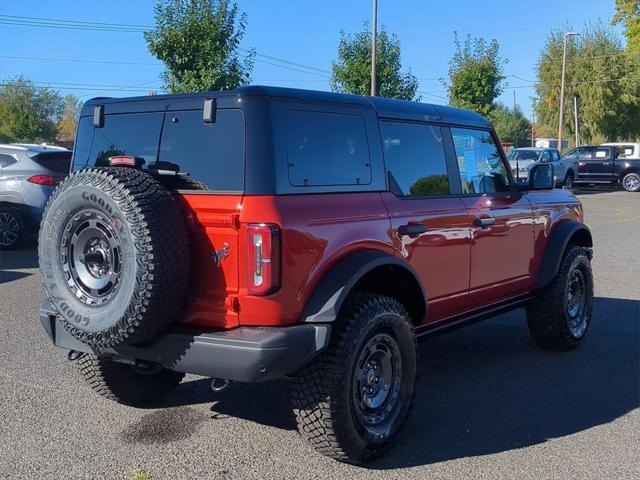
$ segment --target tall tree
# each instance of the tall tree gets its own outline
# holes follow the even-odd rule
[[[565,101],[578,94],[580,100],[580,111],[579,124],[580,136],[584,141],[593,142],[608,140],[626,140],[640,135],[640,123],[638,119],[640,104],[640,92],[634,85],[635,70],[628,66],[623,47],[614,32],[602,23],[586,25],[580,37],[573,39],[568,46],[565,99],[564,127],[569,134],[573,134],[575,130],[572,101]],[[558,126],[558,112],[562,66],[562,53],[564,32],[569,30],[571,26],[565,25],[551,31],[538,58],[536,91],[539,99],[536,109],[537,116],[541,124],[549,128]]]
[[[155,30],[143,34],[150,52],[165,63],[166,69],[162,75],[166,90],[173,92],[185,92],[214,91],[233,88],[249,83],[255,54],[252,50],[242,58],[239,52],[239,45],[244,35],[247,21],[246,14],[240,12],[236,3],[231,0],[160,0],[155,8]]]
[[[624,27],[624,33],[627,39],[627,48],[631,54],[632,51],[640,55],[640,0],[615,0],[615,14],[612,21],[613,25],[622,24]]]
[[[511,109],[500,103],[496,103],[490,117],[494,125],[497,134],[501,141],[505,141],[514,142],[517,147],[529,146],[531,142],[531,122],[525,116],[518,106]]]
[[[24,77],[21,76],[6,82],[0,89],[0,140],[8,142],[52,142],[56,140],[57,124],[63,112],[63,99],[58,93],[47,88],[38,87]]]
[[[473,38],[468,35],[462,43],[456,32],[454,36],[455,54],[449,63],[448,82],[443,80],[443,84],[447,89],[451,106],[473,110],[489,117],[494,107],[494,100],[503,92],[503,70],[506,60],[499,56],[499,43],[495,40],[487,41],[482,38]]]
[[[62,115],[57,125],[58,138],[62,140],[74,140],[75,138],[77,124],[77,120],[80,114],[82,103],[75,95],[66,95],[63,100],[63,110]]]
[[[331,86],[332,90],[337,92],[364,95],[370,94],[371,88],[371,40],[369,24],[365,22],[362,31],[354,33],[340,32],[340,38],[338,48],[338,59],[332,62],[332,73]],[[410,72],[404,73],[401,70],[401,53],[400,42],[395,34],[389,35],[383,26],[378,33],[376,41],[376,77],[377,95],[384,97],[408,100],[417,100],[418,79]]]

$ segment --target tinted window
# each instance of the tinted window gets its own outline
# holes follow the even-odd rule
[[[554,162],[558,161],[560,160],[560,156],[558,152],[556,150],[552,150],[550,151],[551,157],[551,161]]]
[[[358,115],[289,110],[286,114],[286,138],[289,179],[292,186],[318,186],[371,184],[371,170],[367,137],[363,118]]]
[[[563,158],[570,160],[573,160],[578,158],[585,152],[585,148],[577,148],[573,150],[564,155]]]
[[[221,110],[217,111],[215,123],[205,123],[202,119],[202,111],[186,112],[167,112],[162,137],[162,142],[159,155],[159,164],[152,164],[147,166],[178,171],[183,181],[177,188],[182,189],[197,189],[227,191],[242,191],[244,187],[244,144],[245,138],[244,115],[241,110]]]
[[[489,193],[509,191],[509,178],[504,163],[501,158],[499,151],[489,131],[473,130],[469,129],[451,128],[464,193]]]
[[[536,161],[540,152],[532,150],[512,150],[507,157],[509,161],[510,160],[531,160]]]
[[[8,155],[0,154],[0,167],[6,167],[12,164],[18,162],[12,156]]]
[[[72,152],[43,152],[31,157],[32,160],[44,168],[60,174],[68,174],[70,170]]]
[[[79,120],[76,139],[73,150],[73,171],[78,170],[87,166],[90,153],[91,153],[91,147],[93,135],[93,129],[92,118],[88,117],[83,117]]]
[[[105,115],[104,128],[94,128],[93,140],[87,163],[79,166],[93,166],[102,167],[110,165],[109,159],[113,156],[124,155],[135,157],[143,168],[156,161],[163,113],[139,113],[137,114]]]
[[[545,150],[542,154],[541,159],[542,162],[547,162],[551,161],[551,156],[549,151]]]
[[[383,139],[384,157],[388,173],[390,189],[395,195],[404,196],[441,195],[450,193],[441,127],[418,124],[383,121],[380,126]]]

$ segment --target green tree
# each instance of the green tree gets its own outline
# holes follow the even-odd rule
[[[332,62],[332,70],[331,89],[336,92],[364,95],[369,95],[371,90],[371,39],[369,24],[365,22],[362,31],[355,33],[340,32],[340,37],[338,49],[338,59]],[[408,100],[417,100],[418,79],[409,72],[405,73],[401,72],[401,52],[399,40],[395,34],[389,35],[383,26],[378,33],[376,41],[376,78],[377,96]]]
[[[76,132],[77,122],[80,112],[83,103],[74,95],[66,95],[63,100],[63,113],[57,125],[58,138],[64,140],[74,140]]]
[[[496,103],[490,117],[496,130],[497,134],[501,141],[505,141],[514,142],[517,147],[529,146],[531,142],[531,122],[525,116],[518,106],[512,109],[500,103]]]
[[[247,21],[246,14],[240,12],[235,2],[231,0],[160,0],[155,9],[155,29],[144,34],[149,51],[157,58],[165,63],[166,68],[162,76],[166,89],[172,92],[185,92],[214,91],[233,88],[249,83],[255,54],[252,49],[244,58],[239,55],[239,45],[244,35]]]
[[[462,43],[456,32],[454,36],[455,54],[449,63],[448,82],[443,80],[443,84],[447,89],[451,106],[473,110],[489,117],[494,107],[494,100],[503,92],[503,70],[506,60],[499,56],[499,43],[495,40],[487,41],[482,38],[473,38],[468,35]]]
[[[622,44],[613,31],[602,23],[586,25],[580,37],[571,39],[567,52],[566,86],[565,95],[564,129],[571,136],[575,131],[572,96],[577,94],[580,99],[580,108],[579,129],[582,140],[586,142],[625,140],[640,135],[639,111],[640,107],[640,91],[632,78],[637,77],[634,68],[629,68]],[[550,33],[538,58],[536,91],[539,98],[536,108],[537,117],[542,126],[557,129],[562,63],[562,53],[564,32],[570,30],[571,26],[563,25]]]
[[[63,99],[58,93],[47,88],[38,87],[24,77],[21,76],[6,82],[0,89],[0,140],[7,142],[52,142],[56,140],[57,123],[61,117],[63,109]]]
[[[612,21],[613,25],[622,24],[624,27],[624,33],[627,40],[627,48],[630,53],[640,54],[640,0],[615,0],[615,14]]]

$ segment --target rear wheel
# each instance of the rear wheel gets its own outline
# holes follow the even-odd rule
[[[569,189],[573,187],[574,179],[574,175],[572,171],[569,171],[566,175],[563,185]]]
[[[396,440],[409,411],[413,397],[416,371],[416,345],[412,324],[404,307],[394,299],[382,296],[356,295],[347,305],[336,321],[330,346],[311,364],[306,367],[295,377],[292,388],[292,398],[299,431],[304,439],[320,452],[337,460],[356,464],[372,460],[387,451]]]
[[[145,406],[158,401],[175,388],[183,380],[184,374],[166,369],[159,365],[139,363],[135,365],[131,365],[115,362],[111,359],[90,354],[84,354],[78,360],[78,366],[85,379],[94,391],[104,397],[122,404],[139,407]]]
[[[558,350],[563,351],[575,348],[580,344],[587,332],[591,322],[594,286],[590,261],[585,248],[578,246],[570,246],[565,253],[558,273],[550,285],[543,290],[539,295],[527,305],[527,318],[529,329],[535,341],[542,347],[549,350]]]
[[[24,238],[24,223],[19,213],[10,208],[0,207],[0,250],[11,250],[20,247]]]
[[[629,192],[640,192],[640,174],[636,173],[630,173],[625,175],[622,181],[622,185],[625,190]]]

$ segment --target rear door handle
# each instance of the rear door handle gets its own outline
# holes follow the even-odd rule
[[[398,229],[399,234],[408,236],[413,237],[417,236],[428,231],[428,227],[426,225],[417,223],[418,224],[408,224],[399,226]]]
[[[493,225],[495,224],[496,220],[494,217],[486,217],[482,218],[478,218],[474,220],[474,226],[482,228],[488,228]]]

